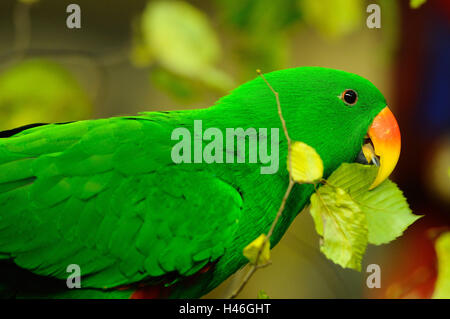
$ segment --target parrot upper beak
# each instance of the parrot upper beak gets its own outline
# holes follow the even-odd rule
[[[387,179],[396,166],[399,158],[401,147],[401,142],[399,126],[391,110],[386,106],[375,118],[370,127],[367,135],[371,142],[362,146],[362,151],[368,163],[373,163],[379,166],[378,172],[376,177],[369,189],[373,189]]]

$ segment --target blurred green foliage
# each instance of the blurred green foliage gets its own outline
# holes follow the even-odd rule
[[[366,2],[359,0],[323,0],[319,1],[299,0],[299,5],[303,14],[304,22],[318,30],[323,36],[336,39],[363,27],[366,21],[365,14]]]
[[[270,298],[264,290],[260,290],[258,293],[258,294],[257,298],[260,299],[270,299]]]
[[[436,240],[435,247],[437,256],[438,266],[438,275],[435,286],[435,290],[432,298],[439,299],[450,299],[450,232],[445,232]]]
[[[173,75],[183,78],[201,82],[211,88],[226,91],[233,87],[234,83],[230,76],[216,66],[221,54],[221,49],[218,37],[205,14],[188,3],[180,1],[157,1],[149,2],[142,15],[135,31],[133,55],[135,66],[146,66],[154,62],[172,74],[164,74],[160,72],[151,78],[161,87],[169,88],[173,86],[175,95],[185,97],[189,95],[185,90],[175,83],[178,79]]]
[[[184,101],[195,100],[195,98],[199,93],[201,89],[195,82],[183,77],[181,77],[163,68],[157,67],[150,72],[150,79],[154,86],[162,91],[169,93],[176,98]]]
[[[414,9],[416,9],[423,5],[426,1],[427,0],[410,0],[410,7]]]
[[[213,88],[223,93],[232,88],[236,82],[253,77],[256,69],[260,68],[267,72],[278,69],[284,68],[290,64],[295,32],[306,29],[316,30],[318,36],[325,41],[337,41],[353,33],[364,29],[367,16],[366,9],[367,3],[363,0],[282,0],[278,1],[266,0],[215,0],[205,9],[197,8],[185,1],[149,1],[143,13],[133,24],[133,46],[131,58],[134,65],[140,67],[152,66],[151,71],[158,73],[150,77],[157,87],[180,99],[192,99],[203,91]],[[384,38],[387,55],[391,54],[396,42],[397,32],[397,4],[392,1],[380,0],[383,10],[383,23],[387,24]],[[228,46],[224,58],[222,41]],[[218,68],[217,63],[222,63],[224,67]],[[214,28],[210,20],[216,21]]]
[[[242,67],[243,77],[248,77],[250,72],[253,76],[256,68],[262,68],[266,71],[271,71],[279,68],[286,64],[289,59],[289,29],[300,19],[301,15],[296,0],[282,0],[278,1],[264,0],[257,1],[251,0],[216,0],[217,9],[221,23],[228,30],[232,32],[234,43],[237,49],[237,53]]]
[[[295,42],[304,40],[299,32],[311,31],[322,41],[336,42],[353,33],[364,29],[367,14],[365,9],[368,3],[363,0],[216,0],[209,2],[199,2],[150,0],[130,23],[132,34],[130,55],[125,57],[134,67],[148,70],[150,83],[157,89],[184,103],[201,101],[206,94],[223,95],[240,83],[255,76],[255,69],[261,69],[267,72],[292,66],[293,57],[298,54],[292,49],[299,45]],[[89,117],[91,105],[79,86],[62,67],[53,66],[47,69],[36,62],[34,67],[16,67],[24,74],[15,76],[15,85],[24,88],[23,97],[15,97],[21,103],[11,102],[10,89],[0,94],[3,100],[0,110],[1,114],[12,114],[0,121],[3,126],[22,125],[32,121],[59,121],[65,118],[72,120]],[[390,57],[397,40],[397,3],[389,0],[377,0],[383,7],[383,47],[386,57]],[[74,96],[79,95],[72,103],[77,105],[78,111],[68,105],[68,100],[57,96],[67,96],[70,89]],[[27,81],[38,74],[43,77],[39,84],[39,93],[34,92],[37,85],[31,86]],[[27,95],[40,95],[33,103],[23,103]],[[55,92],[55,82],[60,82],[61,87]],[[34,0],[20,0],[31,4]],[[56,81],[61,76],[67,80]]]
[[[92,111],[92,104],[87,94],[73,76],[64,68],[58,64],[47,60],[39,59],[29,59],[12,66],[0,74],[0,129],[9,129],[30,123],[49,122],[60,122],[77,120],[89,118]]]

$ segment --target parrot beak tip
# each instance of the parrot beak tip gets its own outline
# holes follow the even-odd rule
[[[394,169],[398,161],[400,153],[401,145],[400,131],[396,120],[390,109],[386,106],[374,119],[369,129],[360,153],[358,156],[356,161],[364,164],[373,164],[378,166],[378,172],[376,177],[369,189],[370,191],[387,179]]]

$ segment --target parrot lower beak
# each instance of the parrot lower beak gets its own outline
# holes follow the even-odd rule
[[[363,145],[362,152],[368,163],[373,163],[379,167],[377,175],[369,189],[373,189],[387,179],[394,169],[398,161],[401,148],[401,140],[399,126],[393,114],[389,108],[385,107],[375,118],[370,127],[367,135],[371,143]]]

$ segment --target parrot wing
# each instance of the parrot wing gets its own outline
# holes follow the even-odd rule
[[[243,200],[238,191],[227,183],[205,171],[193,170],[192,166],[174,165],[170,158],[169,128],[157,121],[139,117],[122,117],[103,120],[77,122],[60,125],[53,124],[31,128],[5,139],[0,139],[0,258],[12,261],[18,266],[39,275],[66,280],[68,276],[67,267],[72,264],[80,265],[82,287],[110,288],[142,281],[151,282],[167,281],[167,277],[177,280],[196,273],[208,263],[218,259],[232,240],[242,210]]]

